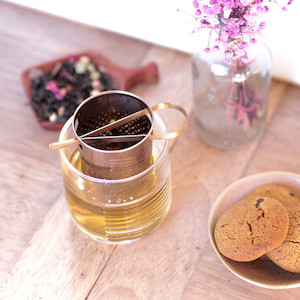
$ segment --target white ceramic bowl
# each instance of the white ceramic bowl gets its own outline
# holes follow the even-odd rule
[[[236,262],[225,257],[219,252],[214,239],[214,228],[221,214],[234,204],[243,198],[243,196],[255,188],[265,184],[276,183],[284,185],[292,191],[296,196],[300,197],[300,174],[289,173],[285,172],[265,172],[243,178],[229,185],[219,196],[212,207],[209,215],[208,222],[209,236],[214,249],[219,258],[230,271],[237,276],[242,279],[257,286],[274,289],[283,289],[300,287],[300,273],[292,273],[285,271],[270,261],[260,259],[250,262]]]

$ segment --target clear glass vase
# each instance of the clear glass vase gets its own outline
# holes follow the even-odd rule
[[[247,48],[246,52],[248,59],[247,63],[242,58],[233,56],[225,62],[224,51],[218,51],[209,53],[201,52],[192,55],[193,75],[194,111],[197,131],[200,137],[207,143],[215,147],[225,149],[231,149],[240,148],[247,145],[260,137],[264,131],[266,119],[268,96],[271,74],[271,69],[272,63],[270,51],[263,43],[258,43]]]

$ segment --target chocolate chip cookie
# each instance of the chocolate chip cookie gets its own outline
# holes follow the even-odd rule
[[[245,262],[254,260],[280,246],[286,238],[289,226],[289,217],[286,208],[278,201],[272,198],[250,195],[235,204],[220,216],[215,228],[214,235],[216,244],[220,252],[225,256],[233,260],[238,261]]]
[[[268,253],[266,256],[279,266],[284,269],[288,271],[293,272],[300,273],[300,203],[292,205],[288,206],[287,209],[289,216],[289,230],[286,238],[284,242],[277,248]]]
[[[293,204],[300,203],[300,199],[286,187],[275,183],[273,184],[269,184],[261,186],[251,191],[248,195],[249,196],[253,195],[258,196],[267,197],[275,199],[282,203],[284,206],[288,206]]]

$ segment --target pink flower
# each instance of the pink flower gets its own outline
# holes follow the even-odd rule
[[[226,58],[229,58],[233,56],[233,52],[230,50],[226,50],[224,53]]]
[[[64,96],[58,93],[56,95],[55,93],[55,98],[60,101],[63,100]]]
[[[60,101],[61,100],[63,100],[65,95],[67,94],[67,92],[66,88],[62,88],[60,89],[56,92],[55,93],[55,98]]]
[[[240,57],[241,57],[245,55],[245,51],[240,48],[237,47],[234,51],[234,55]]]
[[[218,45],[214,45],[216,46],[213,46],[212,50],[215,51],[219,51],[220,49]]]
[[[52,80],[51,80],[47,83],[46,88],[46,89],[51,91],[55,96],[56,99],[59,100],[63,100],[64,97],[67,93],[67,89],[65,88],[60,88],[58,87],[56,82]]]
[[[257,12],[263,13],[264,12],[264,8],[261,6],[257,6]]]
[[[252,0],[240,0],[240,2],[242,5],[243,6],[248,6],[254,1]]]
[[[249,59],[247,56],[243,56],[242,59],[243,63],[245,63],[245,64],[249,63],[250,60]]]
[[[209,46],[211,38],[225,47],[225,57],[228,53],[227,50],[234,51],[233,55],[244,56],[245,50],[249,44],[255,44],[256,42],[255,35],[261,34],[261,31],[265,29],[266,25],[265,21],[261,20],[262,16],[269,11],[269,5],[275,5],[280,6],[280,2],[290,6],[294,0],[210,0],[203,1],[201,0],[193,0],[192,5],[196,10],[194,14],[195,23],[195,27],[200,31],[207,29],[209,30],[209,40],[207,48],[203,51],[207,53],[218,48]],[[232,50],[232,44],[239,45]],[[286,6],[281,6],[284,11],[287,10]]]
[[[197,0],[194,0],[192,4],[193,4],[194,8],[198,9],[199,8],[199,4]]]
[[[244,49],[248,47],[248,43],[244,41],[240,44],[241,49]]]
[[[71,55],[69,57],[69,61],[72,63],[77,61],[78,60],[75,56]]]
[[[261,22],[259,25],[260,30],[261,29],[265,29],[266,25],[266,23],[265,22]]]
[[[58,93],[63,96],[65,96],[67,93],[67,89],[66,88],[63,88],[59,89]]]
[[[196,16],[200,16],[202,13],[200,9],[197,9],[195,13]]]
[[[51,80],[47,83],[46,88],[47,89],[53,92],[54,93],[56,93],[59,89],[55,81]]]

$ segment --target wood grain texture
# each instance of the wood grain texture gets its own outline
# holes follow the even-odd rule
[[[292,111],[299,115],[299,89],[291,87],[282,89],[283,85],[279,84],[277,88],[281,87],[282,92],[275,95],[270,95],[271,100],[276,100],[274,96],[279,95],[278,108],[269,116],[267,133],[256,146],[248,163],[242,167],[241,177],[260,172],[276,170],[299,173],[300,169],[299,155],[298,150],[300,146],[299,136],[300,130],[300,126],[299,119],[291,116]],[[299,288],[287,290],[271,290],[251,285],[237,278],[219,262],[210,244],[208,244],[184,292],[181,299],[197,299],[197,297],[205,299],[265,299],[291,299],[295,300],[299,298]],[[272,92],[276,88],[272,85]]]
[[[91,49],[96,49],[110,57],[115,63],[125,67],[134,67],[151,61],[144,57],[151,45],[78,24],[69,22],[27,9],[2,2],[0,2],[0,9],[1,13],[0,26],[1,41],[0,48],[0,89],[1,93],[0,104],[0,118],[1,122],[0,131],[1,142],[0,147],[0,172],[2,176],[6,175],[0,182],[1,209],[0,214],[2,231],[0,253],[1,258],[0,267],[0,282],[4,280],[28,243],[36,230],[40,226],[43,219],[62,191],[62,179],[58,152],[52,152],[48,150],[48,144],[58,139],[59,132],[47,132],[40,128],[26,99],[20,78],[22,71],[28,67],[69,54]]]
[[[0,280],[3,284],[0,294],[0,299],[113,299],[217,299],[299,299],[299,289],[281,290],[272,290],[260,288],[247,283],[233,275],[218,259],[209,242],[207,228],[207,219],[210,207],[218,195],[227,185],[244,176],[264,171],[276,170],[300,173],[300,121],[300,89],[278,81],[272,81],[266,131],[260,140],[243,149],[228,151],[219,150],[208,146],[197,137],[192,115],[186,133],[170,143],[173,192],[172,204],[168,217],[153,233],[132,244],[115,246],[99,243],[88,238],[75,227],[67,210],[64,199],[59,157],[57,152],[49,152],[48,143],[58,140],[58,133],[45,131],[39,127],[26,101],[20,79],[21,71],[30,66],[71,53],[92,49],[98,50],[116,63],[125,67],[134,67],[154,61],[158,64],[160,80],[157,84],[144,84],[134,87],[131,91],[144,98],[150,106],[166,101],[181,105],[190,113],[192,109],[191,72],[190,57],[183,53],[149,44],[105,31],[73,23],[0,1],[0,32],[1,36],[0,53],[0,121],[0,174],[0,218],[1,222],[0,249]],[[162,111],[162,116],[171,130],[180,123],[177,115]]]
[[[239,291],[235,299],[241,299],[241,294],[246,293],[250,299],[255,299],[259,296],[267,295],[275,299],[278,294],[293,296],[294,292],[269,291],[265,289],[258,288],[234,277],[218,260],[209,242],[207,230],[207,219],[210,206],[222,190],[232,182],[245,175],[260,145],[259,141],[245,148],[231,151],[225,151],[213,148],[203,143],[196,135],[193,119],[191,118],[188,132],[179,138],[171,153],[173,188],[173,200],[171,212],[161,229],[156,231],[148,237],[137,243],[125,248],[118,247],[95,286],[90,295],[89,299],[119,299],[119,287],[124,299],[179,299],[187,297],[191,299],[224,299],[230,299],[232,288]],[[284,85],[280,83],[273,83],[268,118],[268,126],[272,126],[276,110],[275,110],[286,91]],[[229,280],[221,278],[223,275],[232,279],[232,286],[228,286],[227,290],[223,295],[223,288],[218,289],[219,283],[225,286]],[[203,262],[208,255],[207,260],[214,260],[213,264],[204,266],[208,269],[203,269]],[[148,251],[148,258],[152,263],[145,266],[145,256],[144,251]],[[118,262],[128,256],[126,260],[122,262],[122,271],[118,272],[119,267]],[[146,266],[150,271],[145,272]],[[267,170],[274,170],[274,166]],[[205,284],[203,284],[203,277],[205,277]],[[285,170],[291,170],[288,166]]]
[[[285,299],[290,299],[295,300],[299,298],[299,289],[281,290],[270,290],[249,284],[240,279],[239,279],[222,265],[215,254],[213,249],[210,244],[207,244],[206,248],[205,248],[199,261],[198,265],[190,279],[188,284],[185,289],[184,293],[180,299],[187,300],[193,299],[228,300],[235,300],[265,299],[272,300]]]
[[[93,286],[95,280],[101,273],[115,246],[98,243],[87,237],[76,228],[67,212],[64,195],[62,195],[47,214],[41,227],[34,235],[3,288],[1,299],[84,299]]]

